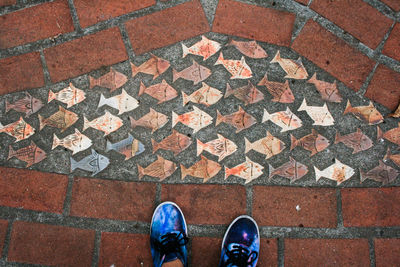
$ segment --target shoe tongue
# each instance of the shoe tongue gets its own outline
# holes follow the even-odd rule
[[[173,261],[177,259],[178,259],[178,257],[177,253],[173,252],[175,253],[171,253],[165,256],[164,261],[164,263],[167,262]]]

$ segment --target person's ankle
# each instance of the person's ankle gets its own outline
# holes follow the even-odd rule
[[[164,263],[163,262],[162,267],[183,267],[183,263],[178,259],[175,260],[170,262]]]

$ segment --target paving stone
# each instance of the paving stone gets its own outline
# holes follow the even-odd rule
[[[237,2],[230,0],[221,0],[218,5],[213,25],[213,32],[228,34],[261,41],[279,45],[289,46],[291,41],[292,31],[294,25],[295,15],[291,13],[276,10]]]
[[[94,242],[95,232],[91,230],[78,229],[74,228],[44,224],[20,221],[15,221],[12,228],[11,239],[7,261],[16,262],[48,265],[69,266],[91,266],[92,256],[94,248]]]
[[[77,178],[74,182],[72,193],[71,208],[70,215],[72,216],[101,218],[121,220],[144,221],[150,221],[154,209],[155,191],[155,184],[147,183],[139,183],[115,181],[94,179]]]
[[[0,0],[0,7],[3,6],[7,6],[16,4],[16,0]]]
[[[400,61],[400,23],[396,23],[385,44],[382,53],[390,57],[399,61]]]
[[[209,31],[209,26],[203,9],[199,1],[200,0],[192,0],[192,1],[148,15],[126,22],[126,28],[135,54],[140,54],[190,38]]]
[[[392,187],[390,188],[368,188],[370,189],[356,188],[342,189],[342,204],[344,227],[366,227],[389,226],[396,226],[400,225],[400,192],[399,188]]]
[[[377,267],[390,266],[399,266],[400,264],[400,239],[396,238],[391,238],[393,239],[374,239],[375,257],[376,265]]]
[[[310,1],[311,0],[294,0],[297,2],[307,6]]]
[[[44,86],[44,75],[41,62],[40,60],[40,56],[38,52],[33,52],[31,53],[25,54],[17,56],[0,59],[0,93],[1,95],[17,91]]]
[[[292,48],[303,56],[310,60],[317,65],[328,72],[354,90],[357,92],[371,71],[374,65],[374,62],[360,52],[351,47],[342,40],[337,37],[323,28],[317,23],[311,20],[309,20],[293,43]]]
[[[99,266],[103,266],[108,267],[113,265],[116,266],[152,266],[153,263],[151,254],[150,245],[150,235],[142,234],[116,233],[106,232],[101,233],[101,242],[99,260]]]
[[[103,66],[117,63],[128,59],[127,53],[123,42],[121,34],[118,28],[114,27],[109,29],[98,32],[60,45],[45,49],[44,52],[50,74],[51,79],[54,83],[60,81],[80,75],[99,68]]]
[[[361,266],[370,266],[368,239],[285,239],[285,266]]]
[[[390,7],[395,11],[398,12],[396,11],[400,11],[400,2],[396,0],[381,0],[382,2],[386,4]]]
[[[156,4],[156,0],[128,0],[114,1],[100,0],[90,1],[90,5],[86,0],[75,0],[74,4],[76,8],[79,19],[80,26],[84,28],[97,23],[103,21],[119,16],[136,11]]]
[[[241,186],[209,185],[171,185],[163,184],[161,197],[162,201],[171,201],[177,203],[183,213],[188,224],[229,224],[232,220],[238,216],[246,213],[246,197],[245,188]]]
[[[278,248],[277,239],[271,239],[261,238],[260,245],[260,252],[258,261],[257,266],[266,266],[264,267],[271,266],[277,266],[278,264]]]
[[[0,17],[0,49],[3,49],[20,45],[55,36],[59,34],[75,31],[74,29],[67,0],[60,0],[49,3],[46,3],[7,14]]]
[[[345,0],[337,0],[333,1],[327,0],[316,0],[311,3],[310,7],[323,16],[330,20],[343,29],[351,34],[369,47],[375,49],[383,39],[384,35],[386,34],[393,22],[393,21],[365,2],[361,0],[355,0],[351,1]]]
[[[8,225],[8,221],[6,220],[0,220],[0,255],[2,255],[3,244],[4,244],[5,239]]]
[[[211,267],[218,266],[220,260],[221,252],[222,238],[198,237],[196,236],[192,238],[189,236],[191,240],[191,266],[198,266]]]
[[[0,205],[5,206],[25,209],[30,210],[42,211],[58,213],[62,213],[68,180],[66,176],[52,173],[46,173],[30,170],[0,167],[0,172],[0,194]]]
[[[391,110],[395,110],[399,104],[400,98],[400,73],[394,71],[383,65],[379,65],[366,91],[365,96],[372,100],[377,102],[385,106]]]
[[[277,187],[255,186],[253,189],[253,215],[258,224],[266,226],[283,226],[306,227],[312,227],[333,228],[337,226],[336,203],[336,199],[335,190],[323,188],[307,188],[285,187]]]

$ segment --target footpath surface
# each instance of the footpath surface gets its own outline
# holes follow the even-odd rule
[[[223,234],[231,221],[238,215],[249,214],[258,222],[262,238],[259,266],[400,266],[400,153],[400,119],[392,116],[400,102],[400,6],[398,0],[292,0],[244,1],[222,0],[133,0],[109,1],[62,0],[50,1],[0,0],[0,266],[152,266],[148,235],[153,209],[163,201],[174,201],[182,208],[189,226],[190,266],[217,266]]]

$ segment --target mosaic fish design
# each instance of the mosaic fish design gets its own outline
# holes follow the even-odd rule
[[[110,163],[109,159],[105,156],[98,153],[93,149],[91,151],[91,155],[88,156],[79,161],[75,161],[71,156],[70,159],[71,169],[71,173],[76,169],[78,168],[89,172],[92,172],[92,176],[94,176],[100,172],[107,168]]]
[[[335,163],[323,170],[322,171],[318,169],[318,168],[314,166],[316,181],[317,181],[322,177],[324,177],[332,180],[337,182],[337,185],[339,185],[350,178],[355,174],[354,169],[349,166],[342,163],[337,159],[335,159]]]
[[[221,165],[214,161],[208,159],[202,155],[201,156],[201,160],[197,162],[188,168],[181,164],[181,177],[182,181],[188,175],[198,178],[203,179],[203,183],[207,182],[210,179],[216,175],[222,169]]]
[[[16,101],[13,103],[11,103],[6,100],[5,103],[5,111],[6,113],[10,111],[12,109],[18,112],[23,113],[24,113],[26,117],[28,117],[33,114],[40,110],[44,105],[42,101],[32,96],[27,92],[25,92],[25,97]]]
[[[172,112],[172,127],[173,127],[179,122],[193,129],[193,134],[213,123],[213,118],[208,114],[197,107],[193,105],[193,111],[189,112],[179,115],[174,112]]]
[[[22,117],[20,117],[18,121],[9,124],[4,126],[0,123],[0,133],[5,133],[15,138],[15,142],[20,142],[18,141],[24,140],[30,137],[35,133],[35,129],[30,125],[24,121]]]
[[[384,186],[385,185],[392,182],[396,179],[399,174],[399,171],[385,164],[380,160],[379,161],[379,165],[367,172],[365,172],[360,169],[360,183],[364,182],[367,179],[373,180],[377,182],[381,182]]]
[[[157,160],[152,163],[145,168],[144,168],[139,165],[137,165],[138,171],[138,175],[140,181],[145,175],[157,178],[161,181],[170,176],[176,171],[177,167],[175,163],[171,161],[165,159],[158,155],[157,156]]]
[[[140,86],[140,87],[138,95],[140,96],[145,93],[158,100],[158,104],[160,104],[173,99],[178,96],[178,94],[176,90],[164,80],[161,83],[152,85],[146,88],[144,84],[141,81]]]
[[[380,112],[376,109],[371,100],[368,106],[364,106],[352,107],[350,102],[348,99],[347,103],[346,108],[343,113],[343,115],[350,113],[354,114],[356,118],[369,124],[370,125],[374,125],[383,122],[383,117]]]
[[[67,104],[67,108],[69,108],[85,100],[86,99],[86,95],[84,91],[77,88],[71,83],[70,82],[69,86],[56,93],[50,90],[49,89],[48,102],[49,104],[52,100],[56,100],[61,102],[65,104]]]
[[[312,133],[303,137],[299,139],[297,139],[292,135],[290,135],[291,139],[291,146],[290,150],[293,150],[295,147],[300,146],[307,150],[311,152],[311,156],[315,155],[315,154],[324,150],[330,145],[330,143],[328,139],[320,134],[314,129],[312,129]]]
[[[54,127],[60,129],[62,133],[63,132],[71,126],[76,123],[79,118],[77,114],[71,111],[69,111],[60,106],[58,111],[47,118],[42,117],[40,114],[38,115],[39,123],[39,129],[41,130],[46,126]]]
[[[253,77],[252,75],[252,71],[248,65],[247,64],[244,57],[243,57],[239,60],[225,60],[223,56],[222,52],[221,52],[218,59],[214,65],[217,65],[222,64],[228,72],[232,75],[230,79],[248,79]]]
[[[117,130],[123,125],[123,121],[118,117],[113,115],[109,112],[105,110],[105,114],[97,118],[90,121],[85,117],[84,118],[84,122],[83,131],[84,131],[89,128],[93,128],[103,132],[105,136]]]
[[[302,122],[300,118],[299,118],[287,107],[286,111],[281,111],[271,114],[265,109],[264,108],[264,112],[262,122],[272,121],[273,123],[282,128],[280,133],[285,132],[290,130],[294,130],[301,127],[302,126]]]
[[[328,106],[327,108],[326,102],[322,107],[316,106],[308,106],[306,102],[306,99],[304,98],[302,103],[298,110],[299,111],[306,111],[306,112],[311,118],[314,122],[313,125],[327,126],[331,126],[334,125],[334,119],[329,111]]]
[[[276,175],[286,178],[290,180],[290,184],[300,179],[308,173],[308,167],[305,165],[297,161],[291,157],[289,157],[289,161],[283,164],[275,169],[272,165],[269,164],[269,180],[270,180]]]
[[[32,141],[31,141],[30,145],[27,146],[17,150],[14,150],[10,144],[9,148],[9,152],[7,160],[9,160],[14,157],[15,157],[19,160],[26,162],[27,164],[25,167],[27,168],[35,164],[40,162],[46,158],[46,152],[39,147]]]
[[[227,84],[225,93],[224,98],[226,98],[232,95],[236,97],[238,99],[242,101],[247,105],[256,103],[264,99],[264,94],[260,91],[249,81],[248,80],[248,84],[242,87],[236,88],[237,89],[232,89],[228,82]]]
[[[133,79],[138,73],[143,73],[148,74],[153,76],[153,79],[155,79],[169,69],[170,65],[169,61],[166,60],[158,57],[152,54],[150,54],[150,59],[145,62],[139,66],[137,66],[132,63],[131,62],[132,75]]]
[[[98,78],[97,79],[91,76],[89,76],[89,85],[90,83],[89,89],[96,87],[94,86],[98,86],[110,89],[110,92],[114,92],[117,89],[123,86],[128,80],[127,76],[120,72],[116,71],[112,68],[109,70],[111,71],[106,74]]]
[[[225,157],[229,156],[237,151],[237,145],[232,141],[219,134],[217,134],[218,138],[210,141],[206,143],[201,142],[198,138],[197,141],[197,156],[198,156],[204,151],[206,151],[216,156],[218,156],[218,160],[219,162],[225,158]]]
[[[337,87],[337,84],[335,80],[334,83],[331,83],[320,80],[317,80],[317,77],[315,72],[313,75],[307,82],[313,84],[321,95],[322,100],[329,102],[333,102],[338,103],[342,102],[343,99]]]
[[[74,133],[69,135],[62,139],[59,139],[54,133],[52,148],[52,150],[59,146],[62,146],[72,151],[72,155],[85,150],[92,146],[92,140],[86,136],[81,133],[76,128]]]
[[[186,93],[182,91],[182,100],[183,106],[187,104],[189,102],[200,104],[207,106],[210,106],[218,102],[222,97],[222,92],[217,89],[210,86],[203,82],[202,87],[197,90],[190,95],[184,94]]]
[[[173,152],[175,156],[177,155],[190,146],[192,142],[191,138],[187,137],[186,135],[182,134],[177,131],[173,129],[172,134],[167,137],[160,142],[156,142],[153,138],[151,141],[152,141],[153,153],[154,153],[160,149],[168,150]]]
[[[334,144],[341,142],[352,149],[353,149],[353,154],[355,154],[368,149],[372,147],[373,143],[371,139],[366,135],[358,128],[356,132],[348,134],[348,135],[341,136],[339,132],[340,131],[337,131]]]
[[[279,49],[275,56],[270,63],[278,63],[281,67],[286,73],[287,75],[283,78],[294,79],[306,79],[308,78],[308,74],[302,62],[300,57],[296,60],[281,58]]]
[[[266,155],[266,159],[268,159],[275,155],[276,155],[282,152],[286,147],[284,143],[279,139],[275,137],[268,131],[267,132],[266,137],[260,139],[252,143],[246,137],[244,138],[245,142],[245,154],[246,154],[251,150],[257,151],[259,153]]]
[[[238,111],[231,114],[227,115],[224,116],[220,114],[218,110],[217,109],[217,113],[216,126],[223,122],[228,124],[236,128],[236,133],[238,133],[245,129],[249,128],[256,123],[257,123],[256,119],[245,111],[240,105]]]
[[[125,160],[128,160],[133,157],[140,154],[145,151],[145,148],[143,144],[138,140],[133,138],[134,137],[130,134],[129,133],[127,138],[115,143],[111,143],[108,139],[107,141],[106,148],[106,152],[113,150],[125,156]]]
[[[377,139],[383,139],[383,138],[395,144],[400,145],[400,121],[398,124],[398,127],[392,129],[384,133],[383,132],[379,126],[377,126]]]
[[[168,121],[168,117],[165,115],[154,110],[154,109],[150,108],[150,112],[145,115],[139,119],[137,120],[130,116],[129,119],[130,119],[131,127],[134,128],[139,127],[143,127],[151,130],[153,134],[156,130],[157,130],[164,126]]]
[[[400,105],[399,105],[396,110],[392,113],[388,115],[388,117],[399,118],[400,118]]]
[[[122,89],[122,93],[119,95],[114,96],[109,98],[105,98],[103,94],[101,94],[99,102],[98,107],[99,108],[105,105],[106,105],[118,110],[118,115],[131,111],[135,109],[139,106],[139,102],[134,98],[127,93],[124,89]]]
[[[211,40],[204,36],[201,36],[201,41],[197,42],[197,43],[190,47],[188,47],[183,44],[182,45],[182,49],[183,53],[182,57],[184,58],[189,54],[191,54],[203,57],[203,60],[206,60],[213,55],[218,52],[221,48],[221,44],[215,41]]]
[[[194,60],[192,61],[192,65],[185,69],[179,72],[174,69],[173,70],[173,82],[174,82],[180,78],[191,81],[193,81],[194,85],[196,85],[201,82],[205,80],[212,74],[211,70],[206,67],[199,64]]]
[[[246,56],[251,58],[260,59],[268,57],[268,55],[264,49],[259,45],[258,45],[256,41],[244,41],[246,42],[240,41],[236,41],[232,39],[228,42],[227,46],[233,46]]]
[[[288,80],[287,79],[284,83],[276,82],[268,80],[268,76],[267,73],[266,73],[262,80],[257,84],[260,86],[266,86],[266,87],[268,91],[273,97],[274,98],[270,100],[274,102],[287,103],[293,103],[295,99],[295,98],[291,89],[290,88]]]
[[[386,155],[384,157],[383,161],[386,162],[389,160],[393,161],[399,168],[400,166],[400,154],[392,154],[390,148],[388,148]]]
[[[263,172],[264,167],[256,162],[252,161],[247,157],[246,158],[245,162],[242,163],[232,168],[229,168],[225,166],[225,181],[229,176],[233,175],[241,178],[245,180],[245,184],[246,184],[261,176]]]

